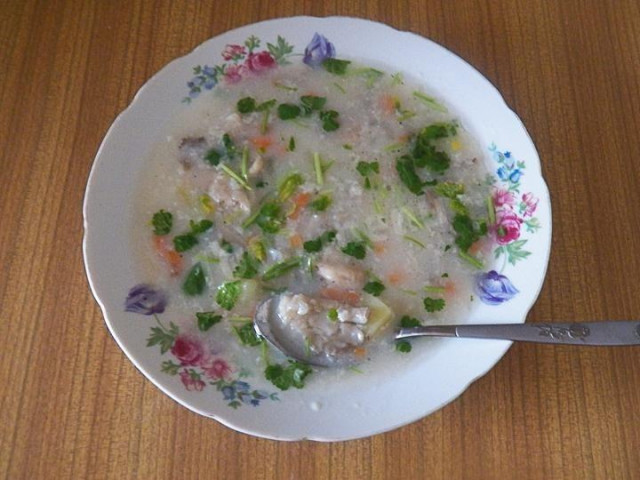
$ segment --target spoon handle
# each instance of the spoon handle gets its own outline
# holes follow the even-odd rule
[[[424,336],[495,339],[556,344],[583,345],[617,346],[626,345],[640,345],[640,321],[601,321],[600,322],[574,323],[484,324],[458,325],[442,325],[424,326],[400,329],[396,335],[396,339]]]

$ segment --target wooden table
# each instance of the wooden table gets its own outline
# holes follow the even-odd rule
[[[551,193],[554,217],[552,253],[546,283],[528,321],[640,318],[640,119],[640,4],[635,0],[492,1],[328,0],[324,2],[264,1],[66,1],[4,0],[0,8],[0,357],[0,477],[14,479],[112,478],[357,479],[460,479],[529,478],[622,479],[640,478],[640,348],[625,347],[609,349],[514,345],[499,364],[450,405],[428,417],[395,431],[357,441],[329,444],[306,442],[282,443],[246,436],[188,411],[165,396],[132,366],[107,332],[100,311],[89,290],[81,256],[83,193],[93,157],[109,125],[146,79],[175,57],[183,55],[206,39],[231,28],[269,18],[302,14],[362,16],[427,36],[462,56],[491,80],[522,119],[536,143]]]

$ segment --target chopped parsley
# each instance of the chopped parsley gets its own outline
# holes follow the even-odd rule
[[[296,147],[296,144],[295,139],[292,135],[289,140],[288,146],[287,150],[291,152],[295,151]]]
[[[199,295],[203,292],[206,285],[206,280],[205,276],[204,271],[200,263],[196,263],[191,269],[187,275],[182,285],[182,288],[185,294],[191,296]]]
[[[216,302],[223,308],[227,310],[233,309],[242,291],[241,280],[236,280],[238,281],[228,282],[223,284],[218,287],[216,297]]]
[[[206,153],[204,157],[205,162],[213,166],[217,166],[220,162],[222,155],[217,149],[214,148],[210,148]]]
[[[222,316],[213,312],[198,312],[196,314],[198,329],[203,332],[207,331],[214,325],[218,323],[222,320]]]
[[[297,361],[289,360],[288,364],[272,364],[267,366],[264,373],[265,374],[265,378],[278,388],[282,390],[287,390],[292,387],[298,388],[299,389],[304,387],[304,381],[307,376],[312,373],[312,369],[310,366]]]
[[[246,322],[240,326],[234,326],[233,329],[242,345],[251,346],[256,346],[261,344],[262,340],[257,334],[254,327],[253,322]]]
[[[332,201],[331,196],[327,194],[323,194],[318,197],[312,201],[309,205],[313,210],[320,211],[324,211],[331,205]]]
[[[176,236],[173,239],[174,248],[176,252],[181,253],[191,249],[198,243],[198,239],[194,234],[190,233],[185,234]]]
[[[326,111],[322,111],[319,115],[322,122],[322,127],[325,131],[329,132],[334,131],[338,129],[340,125],[338,119],[339,113],[334,110],[328,110]]]
[[[341,249],[342,252],[357,259],[364,259],[366,255],[366,243],[363,241],[356,241],[352,242],[348,242],[346,246]]]
[[[440,311],[444,309],[445,305],[445,300],[440,298],[425,297],[423,301],[426,312],[432,313]]]
[[[279,186],[278,191],[278,196],[279,200],[284,201],[288,199],[292,196],[296,189],[304,183],[304,180],[301,174],[297,173],[293,173],[282,180]]]
[[[233,276],[237,278],[250,279],[257,275],[260,267],[260,262],[252,255],[248,252],[245,251],[242,256],[238,264],[235,268],[233,272]]]
[[[222,142],[226,152],[227,158],[232,159],[235,155],[237,150],[235,144],[228,133],[224,133],[222,137]]]
[[[451,182],[441,182],[434,187],[434,191],[439,195],[451,199],[455,199],[459,195],[464,194],[465,188],[464,184],[457,183]]]
[[[356,167],[357,171],[363,176],[365,177],[374,173],[379,173],[379,162],[371,162],[359,161]]]
[[[173,240],[175,250],[180,253],[189,250],[198,244],[197,235],[201,234],[212,228],[213,222],[204,218],[203,220],[196,222],[192,220],[190,222],[190,232],[176,236]]]
[[[334,240],[337,234],[337,231],[328,231],[323,234],[315,239],[304,242],[303,246],[304,250],[308,253],[314,253],[318,252],[322,249],[324,245]]]
[[[462,252],[467,252],[472,245],[482,236],[482,230],[476,230],[470,216],[458,214],[454,216],[452,223],[453,228],[457,235],[455,239],[455,242]]]
[[[197,235],[205,232],[213,227],[213,222],[207,219],[203,219],[202,221],[196,222],[191,219],[190,223],[191,234]]]
[[[371,183],[370,176],[374,174],[378,174],[380,170],[378,162],[371,162],[359,161],[356,167],[357,171],[359,172],[361,176],[365,177],[365,181],[364,185],[366,189],[371,189]]]
[[[153,233],[156,235],[167,235],[171,231],[173,224],[173,217],[171,213],[161,209],[153,215],[152,219]]]
[[[395,350],[401,353],[407,353],[411,352],[412,348],[412,346],[410,342],[406,340],[397,340],[395,343]]]
[[[345,75],[347,70],[348,66],[351,62],[346,60],[342,60],[334,58],[326,58],[322,63],[323,68],[330,73],[337,75]]]
[[[401,318],[400,323],[400,327],[403,328],[411,328],[421,326],[421,322],[417,319],[406,315]]]
[[[245,97],[237,101],[237,109],[239,113],[244,114],[250,113],[256,111],[256,102],[254,98],[250,97]]]
[[[327,316],[330,321],[335,322],[338,320],[338,311],[336,308],[332,308],[327,312]]]
[[[376,281],[371,281],[366,284],[363,288],[365,292],[377,297],[384,291],[386,287],[380,281],[374,280]]]
[[[300,98],[303,110],[304,110],[305,114],[311,114],[312,111],[318,111],[322,109],[326,103],[326,97],[322,97],[311,95],[307,95]]]
[[[405,186],[413,193],[417,195],[424,194],[423,189],[424,183],[418,175],[415,169],[414,159],[408,155],[404,155],[396,160],[396,169],[400,179]]]
[[[293,257],[293,258],[277,263],[268,268],[264,273],[262,277],[263,281],[268,281],[286,274],[293,269],[297,268],[301,263],[301,257]]]
[[[301,113],[301,109],[298,105],[285,103],[279,105],[277,110],[278,112],[278,117],[282,120],[291,120],[299,117]]]
[[[276,202],[267,202],[261,207],[255,220],[255,223],[266,233],[277,233],[282,228],[285,223],[285,215],[280,204]]]

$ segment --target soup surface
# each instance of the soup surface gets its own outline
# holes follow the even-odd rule
[[[277,293],[282,295],[277,311],[282,326],[310,352],[334,357],[346,351],[357,358],[365,369],[378,358],[406,355],[412,346],[406,342],[394,343],[392,334],[395,327],[462,319],[473,301],[472,278],[479,265],[489,263],[487,231],[490,185],[482,151],[458,119],[444,104],[397,74],[334,59],[318,69],[306,65],[282,67],[234,84],[220,85],[197,100],[173,124],[164,142],[155,146],[141,184],[134,216],[134,243],[139,246],[140,269],[170,296],[167,312],[181,330],[197,336],[213,354],[224,353],[249,374],[263,374],[281,389],[291,385],[278,381],[277,367],[289,363],[260,345],[250,322],[258,304]],[[294,362],[299,369],[299,388],[312,369]]]

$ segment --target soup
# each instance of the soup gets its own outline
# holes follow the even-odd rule
[[[182,331],[191,331],[212,352],[227,352],[250,373],[263,372],[279,388],[291,387],[275,374],[294,364],[302,381],[312,370],[299,362],[282,363],[275,353],[265,354],[250,322],[258,304],[276,294],[283,295],[277,313],[282,324],[312,352],[330,356],[349,351],[364,365],[383,355],[404,355],[412,348],[408,342],[393,342],[393,328],[462,318],[473,301],[472,277],[477,268],[488,261],[486,242],[490,185],[481,150],[456,116],[444,104],[398,75],[343,60],[329,59],[321,69],[305,65],[281,67],[233,84],[221,85],[198,99],[173,125],[165,141],[155,147],[136,204],[134,241],[139,247],[140,269],[170,296],[168,312]]]

